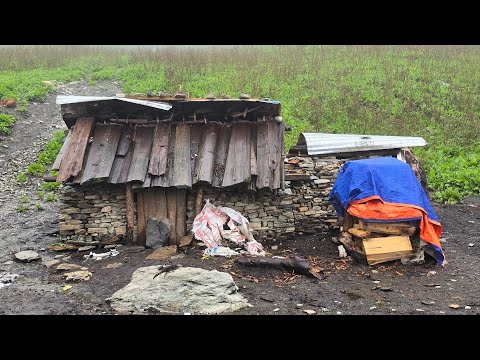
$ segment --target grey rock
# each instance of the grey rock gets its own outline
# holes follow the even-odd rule
[[[141,267],[133,273],[131,282],[125,287],[116,292],[107,300],[115,311],[126,310],[138,314],[145,313],[148,309],[159,313],[182,314],[186,312],[196,314],[217,314],[225,312],[232,312],[248,306],[248,302],[242,295],[237,293],[238,288],[235,284],[231,275],[227,273],[214,270],[210,271],[204,269],[189,267],[181,267],[175,270],[159,274],[158,266]]]
[[[147,224],[146,233],[146,246],[155,249],[165,246],[168,242],[169,237],[171,232],[171,225],[169,219],[164,219],[160,220],[153,218],[148,220]]]
[[[29,262],[41,259],[39,254],[35,252],[30,250],[25,250],[27,251],[22,251],[15,254],[15,259],[21,262]]]
[[[96,246],[84,246],[79,248],[78,247],[78,252],[87,251],[93,250],[97,248]]]
[[[52,260],[49,260],[42,263],[48,268],[50,268],[56,265],[60,264],[60,261],[55,259],[50,259]]]
[[[116,249],[117,250],[122,253],[134,253],[141,252],[145,250],[145,247],[143,246],[131,245],[132,246],[126,245],[121,247],[117,246]]]

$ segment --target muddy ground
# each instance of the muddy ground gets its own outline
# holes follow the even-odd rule
[[[196,246],[180,250],[181,256],[169,262],[230,272],[241,292],[253,306],[238,311],[233,314],[305,315],[304,310],[314,310],[318,315],[377,314],[480,314],[480,264],[478,260],[480,251],[480,197],[472,197],[457,205],[433,204],[444,230],[442,239],[448,265],[440,269],[431,258],[423,265],[403,265],[398,261],[376,266],[368,266],[349,259],[339,259],[336,246],[330,239],[337,234],[302,236],[283,242],[264,244],[267,251],[274,255],[295,255],[307,257],[323,270],[321,280],[275,270],[244,268],[227,258],[211,258],[202,260],[203,248]],[[80,252],[58,253],[46,250],[47,246],[57,242],[56,234],[58,203],[43,203],[45,210],[36,210],[32,204],[37,203],[38,179],[30,179],[27,184],[18,184],[15,176],[36,159],[37,154],[50,138],[53,131],[65,128],[53,93],[44,103],[31,104],[24,115],[8,110],[19,118],[11,135],[0,139],[0,274],[11,273],[21,275],[10,285],[0,289],[0,314],[116,314],[104,300],[128,283],[133,272],[140,267],[165,263],[161,261],[144,259],[152,250],[131,253],[126,246],[118,256],[98,261],[85,260]],[[45,266],[45,262],[63,254],[59,260],[87,267],[94,274],[89,281],[78,283],[66,283],[61,273]],[[113,95],[121,90],[115,83],[101,82],[93,86],[81,82],[58,86],[57,94],[98,95]],[[17,263],[12,256],[17,252],[29,249],[36,250],[43,260],[29,263]],[[16,211],[21,194],[29,197],[31,210],[21,213]],[[461,305],[458,309],[449,308],[450,303]],[[64,291],[64,285],[73,285],[70,289]],[[117,263],[116,268],[106,266]]]

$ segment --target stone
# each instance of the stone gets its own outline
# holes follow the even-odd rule
[[[190,245],[192,245],[191,244],[193,240],[193,235],[187,235],[183,237],[182,238],[180,241],[179,247],[184,247]]]
[[[81,271],[77,271],[66,273],[64,275],[66,281],[87,281],[91,278],[92,274],[92,273],[86,270],[79,270]]]
[[[81,269],[85,270],[86,268],[79,265],[73,264],[63,263],[59,265],[55,268],[59,271],[65,271]]]
[[[106,269],[114,269],[119,267],[123,265],[122,263],[117,262],[109,264],[104,267]]]
[[[79,224],[60,224],[59,226],[59,230],[61,231],[65,231],[78,230],[82,228],[83,227]]]
[[[15,259],[21,262],[28,262],[26,263],[33,261],[41,259],[39,254],[35,252],[30,250],[25,250],[27,251],[22,251],[15,254]]]
[[[90,246],[83,246],[78,248],[78,250],[79,252],[84,251],[88,251],[93,250],[97,248],[98,247],[94,246],[88,245]]]
[[[143,314],[148,310],[153,310],[158,313],[177,314],[182,314],[186,312],[194,314],[218,314],[226,312],[232,312],[248,306],[248,301],[242,295],[237,293],[238,289],[230,274],[213,270],[209,271],[204,269],[189,267],[181,267],[175,270],[157,275],[159,273],[158,266],[141,267],[133,273],[131,282],[125,287],[114,293],[110,298],[106,299],[114,310],[125,309],[135,314]]]
[[[161,247],[157,249],[147,256],[146,259],[151,260],[165,260],[177,252],[177,245],[170,245],[172,246],[167,246]]]
[[[102,208],[101,211],[103,213],[110,213],[112,211],[112,207],[110,206],[106,206]]]
[[[114,249],[118,246],[115,244],[107,244],[109,245],[105,245],[104,248],[107,249]]]
[[[307,207],[299,207],[298,210],[300,212],[304,212],[309,210],[309,208]]]
[[[326,179],[316,179],[318,180],[314,180],[314,183],[318,185],[319,184],[329,184],[330,182],[330,180]]]
[[[148,219],[146,230],[146,246],[155,249],[165,246],[168,242],[170,236],[171,230],[171,225],[169,220],[165,219],[159,220],[155,218]]]
[[[314,310],[306,309],[302,311],[308,315],[312,315],[316,314],[316,311]]]
[[[117,250],[122,253],[134,253],[141,252],[145,250],[145,248],[144,246],[134,245],[125,245],[119,248],[117,245]]]
[[[46,261],[43,263],[46,267],[47,269],[52,267],[60,263],[60,261],[55,259],[51,259],[51,260]]]

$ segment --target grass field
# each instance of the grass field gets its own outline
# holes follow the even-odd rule
[[[63,82],[85,79],[91,82],[114,79],[119,81],[127,94],[167,91],[171,93],[181,90],[193,97],[202,97],[209,93],[224,94],[234,97],[246,92],[253,97],[265,97],[281,101],[283,118],[293,128],[286,138],[287,148],[295,143],[301,131],[422,136],[427,140],[429,147],[415,151],[425,163],[430,187],[435,190],[434,197],[437,201],[454,202],[469,194],[480,194],[480,61],[480,47],[452,46],[270,46],[226,49],[164,50],[156,52],[147,51],[129,52],[73,47],[43,47],[32,49],[20,48],[0,50],[0,98],[15,98],[21,106],[33,100],[40,100],[53,89],[44,80]]]

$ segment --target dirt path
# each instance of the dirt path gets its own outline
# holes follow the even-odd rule
[[[308,256],[324,269],[322,279],[318,280],[273,270],[242,268],[231,259],[219,258],[201,259],[202,248],[189,248],[175,263],[230,272],[242,293],[254,307],[238,311],[234,314],[304,314],[304,309],[313,310],[318,314],[338,315],[355,314],[480,314],[480,283],[478,279],[480,272],[480,197],[471,197],[460,205],[433,205],[444,228],[443,241],[448,264],[443,270],[431,262],[417,266],[407,266],[394,262],[372,267],[339,258],[330,236],[299,236],[293,240],[275,244],[278,248],[272,251],[270,243],[266,248],[274,255],[293,255]],[[47,202],[43,211],[33,209],[20,214],[16,210],[21,194],[35,200],[39,180],[31,180],[25,185],[16,184],[16,175],[32,162],[55,130],[64,128],[53,94],[44,103],[30,105],[27,117],[20,117],[15,125],[13,134],[0,143],[0,259],[0,276],[7,272],[21,275],[11,286],[0,288],[0,314],[113,314],[112,309],[104,300],[129,282],[133,272],[140,267],[164,263],[160,261],[144,259],[152,250],[137,252],[122,252],[118,256],[99,261],[85,261],[80,253],[65,254],[61,260],[87,267],[93,274],[91,280],[81,283],[73,283],[71,289],[64,291],[65,282],[61,273],[47,268],[43,263],[54,258],[58,254],[43,250],[58,239],[52,234],[57,230],[58,204]],[[83,82],[58,88],[58,94],[101,95],[112,95],[120,90],[115,84],[101,83],[91,87]],[[42,257],[42,261],[25,264],[13,262],[13,253],[27,249],[36,250]],[[460,304],[460,309],[450,309],[449,304]]]

